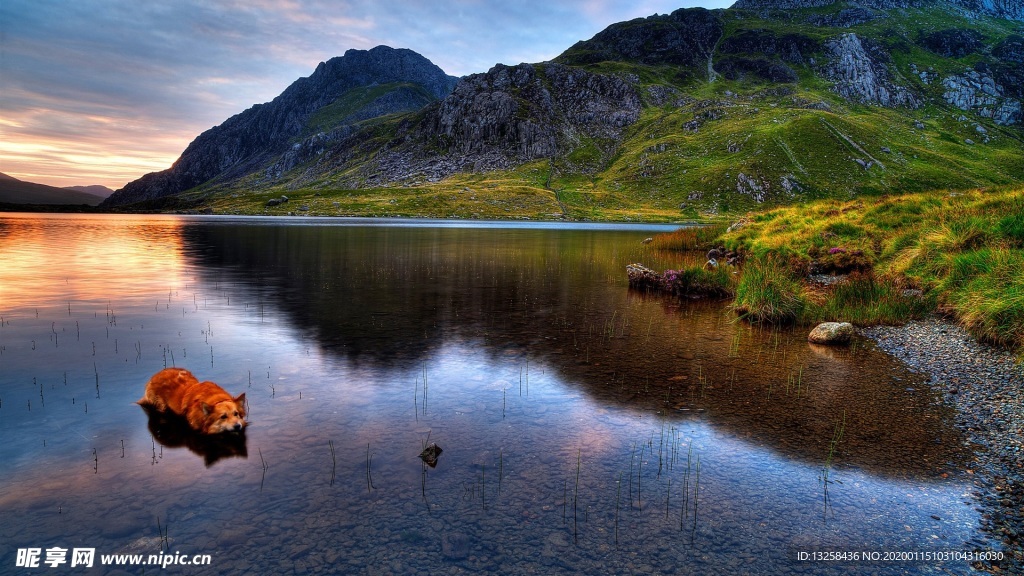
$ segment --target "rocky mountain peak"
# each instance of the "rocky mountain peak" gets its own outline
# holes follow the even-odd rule
[[[458,82],[424,57],[410,50],[379,46],[370,50],[349,50],[342,56],[320,63],[309,77],[300,78],[270,102],[256,105],[203,133],[190,144],[171,168],[160,172],[150,173],[120,189],[103,202],[105,207],[129,204],[175,194],[216,179],[227,180],[252,172],[289,147],[294,139],[302,135],[311,116],[352,90],[363,87],[395,84],[419,86],[434,99],[444,98]],[[378,116],[408,109],[400,107],[378,106],[374,109]],[[408,99],[395,99],[396,104],[405,104]]]

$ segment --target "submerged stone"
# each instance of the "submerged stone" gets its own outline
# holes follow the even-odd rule
[[[433,442],[423,449],[419,456],[426,464],[432,467],[436,467],[437,461],[439,456],[443,450]]]

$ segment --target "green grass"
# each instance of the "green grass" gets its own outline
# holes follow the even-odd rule
[[[749,254],[737,289],[735,307],[743,317],[759,322],[790,322],[811,323],[824,320],[844,320],[859,324],[898,323],[939,311],[949,312],[979,339],[1018,348],[1024,347],[1024,244],[1022,240],[1024,188],[1018,187],[952,193],[947,191],[867,198],[848,202],[824,201],[748,215],[740,228],[718,238],[729,248]],[[845,280],[833,286],[820,286],[805,280],[811,271],[851,272]]]
[[[700,266],[689,267],[679,270],[667,270],[663,275],[667,291],[680,297],[728,297],[736,294],[736,276],[732,267],[721,265],[720,266],[707,268]]]
[[[940,284],[944,302],[953,308],[966,328],[981,339],[993,343],[1010,346],[1024,346],[1024,253],[1021,249],[987,248],[952,255],[949,273]]]
[[[920,294],[897,279],[877,276],[870,272],[854,272],[828,292],[817,294],[812,290],[804,290],[810,294],[808,304],[800,320],[807,324],[826,321],[846,321],[859,325],[900,324],[908,320],[923,318],[936,309],[934,299]]]
[[[746,264],[737,288],[733,307],[740,317],[754,323],[785,324],[797,321],[801,316],[806,305],[806,301],[802,293],[800,280],[779,256],[769,256],[764,258],[758,258]]]

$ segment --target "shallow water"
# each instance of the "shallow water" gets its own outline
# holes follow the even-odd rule
[[[810,346],[801,331],[763,329],[736,322],[722,303],[684,302],[628,290],[624,266],[637,260],[657,269],[679,266],[679,255],[657,253],[639,242],[656,228],[407,221],[37,215],[0,215],[0,573],[25,573],[16,563],[22,548],[96,548],[96,574],[102,553],[211,555],[210,566],[168,566],[170,573],[527,573],[918,574],[971,572],[967,562],[812,562],[795,560],[799,551],[963,551],[981,540],[965,452],[949,411],[919,378],[864,342],[843,350]],[[150,374],[174,364],[248,397],[250,426],[241,440],[213,443],[171,430],[135,405]],[[428,442],[444,449],[434,469],[416,457]]]

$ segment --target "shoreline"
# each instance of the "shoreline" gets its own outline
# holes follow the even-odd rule
[[[882,350],[928,378],[928,384],[943,396],[945,402],[956,409],[956,423],[973,455],[974,470],[966,472],[972,477],[981,516],[981,529],[989,538],[1002,544],[1006,557],[1002,562],[985,565],[976,564],[975,568],[1001,573],[1024,573],[1024,364],[1017,364],[1012,352],[979,342],[959,325],[937,318],[909,322],[901,326],[875,326],[860,328],[859,333],[873,342]]]

